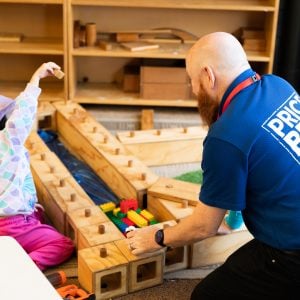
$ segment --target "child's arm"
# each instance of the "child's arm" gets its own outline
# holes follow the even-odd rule
[[[39,87],[39,80],[48,76],[54,76],[54,69],[61,69],[58,65],[52,62],[48,62],[41,65],[35,72],[26,87],[24,91],[16,98],[16,102],[14,107],[10,114],[7,116],[7,120],[5,128],[0,132],[0,150],[9,148],[14,151],[14,152],[23,147],[23,145],[31,130],[34,121],[36,116],[37,106],[37,101],[41,91]]]

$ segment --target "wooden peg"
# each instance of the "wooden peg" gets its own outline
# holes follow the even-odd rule
[[[74,108],[73,110],[73,114],[77,114],[78,112],[78,108]]]
[[[101,247],[100,250],[100,257],[104,258],[107,257],[107,249],[105,247]]]
[[[182,203],[182,208],[187,208],[188,206],[188,201],[187,200],[183,200]]]
[[[60,187],[64,187],[65,185],[65,179],[60,179],[59,183]]]
[[[128,163],[128,167],[132,167],[133,165],[133,160],[129,160]]]
[[[146,173],[142,173],[141,176],[141,180],[145,181],[147,177],[147,174]]]
[[[183,133],[186,133],[184,134],[188,133],[188,128],[184,127],[186,128],[183,128]]]
[[[108,141],[108,137],[106,136],[104,136],[103,142],[105,145]]]
[[[90,217],[91,215],[91,209],[87,208],[85,210],[85,217]]]
[[[50,166],[50,173],[54,173],[55,171],[55,166]]]
[[[98,127],[94,126],[92,132],[95,133],[97,132],[97,128]]]
[[[102,224],[101,223],[98,227],[98,233],[100,234],[104,234],[105,232],[105,226]]]
[[[77,197],[75,193],[72,193],[70,196],[70,200],[71,202],[75,202],[76,201],[76,197]]]
[[[134,131],[130,131],[130,132],[129,136],[132,137],[136,136],[135,135],[135,132]]]
[[[46,158],[46,154],[45,153],[41,153],[40,157],[42,161],[43,159],[43,162]]]
[[[173,188],[173,185],[171,184],[166,184],[166,186],[164,187],[169,188]]]
[[[119,155],[120,153],[120,148],[116,148],[115,151],[115,155]]]
[[[157,130],[156,133],[159,137],[161,134],[161,130]]]

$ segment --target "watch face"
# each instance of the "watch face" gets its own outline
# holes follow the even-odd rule
[[[163,245],[163,243],[164,235],[162,230],[158,230],[155,235],[155,239],[156,243],[160,244],[158,245]]]

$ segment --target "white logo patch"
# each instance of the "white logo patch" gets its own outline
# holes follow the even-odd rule
[[[300,97],[294,92],[263,124],[262,127],[272,135],[290,154],[296,161],[300,166]]]

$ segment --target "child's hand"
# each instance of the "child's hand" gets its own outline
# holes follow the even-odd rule
[[[32,77],[30,81],[30,83],[35,85],[38,86],[39,84],[39,80],[46,77],[50,76],[54,76],[54,69],[62,69],[56,63],[52,62],[46,62],[48,63],[43,63],[35,72]]]

